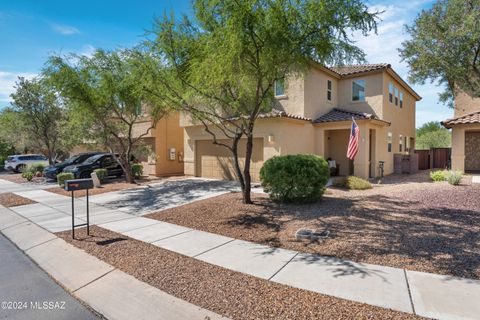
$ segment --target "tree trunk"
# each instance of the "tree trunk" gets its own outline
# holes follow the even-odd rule
[[[247,135],[246,153],[245,156],[245,162],[244,171],[243,173],[245,186],[242,191],[243,191],[243,202],[246,204],[251,204],[253,203],[251,199],[251,180],[250,167],[253,150],[253,136],[251,132]]]
[[[131,184],[135,183],[135,180],[132,171],[131,165],[129,159],[128,155],[127,158],[128,159],[123,159],[124,163],[125,177],[127,183],[131,183]]]
[[[236,136],[233,140],[231,152],[232,150],[232,152],[234,163],[234,168],[236,172],[241,188],[243,195],[245,188],[245,183],[241,168],[239,163],[238,156],[238,145],[241,136]]]

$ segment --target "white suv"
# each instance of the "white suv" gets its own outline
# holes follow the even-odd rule
[[[12,170],[15,172],[22,172],[28,165],[35,164],[42,164],[48,166],[49,164],[48,159],[44,155],[38,154],[29,154],[27,155],[17,155],[9,156],[5,162],[4,166],[6,170]]]

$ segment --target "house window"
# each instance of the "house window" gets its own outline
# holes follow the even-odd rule
[[[352,101],[365,101],[365,80],[354,80],[352,83]]]
[[[331,80],[327,80],[327,100],[330,101],[332,100],[332,82]]]
[[[285,81],[283,77],[282,79],[275,80],[275,96],[284,96],[285,94]]]
[[[408,142],[408,137],[406,136],[404,136],[404,143],[403,143],[405,147],[405,152],[408,152],[409,150],[407,142]]]
[[[390,82],[388,87],[389,93],[389,102],[392,103],[393,103],[393,98],[394,88],[392,83]]]
[[[399,94],[398,88],[395,87],[394,89],[395,95],[395,105],[398,105],[398,92]]]
[[[400,92],[400,108],[403,108],[403,92]]]
[[[392,133],[390,132],[388,132],[387,142],[388,144],[388,152],[391,152],[392,150]]]
[[[403,150],[403,142],[402,135],[399,135],[399,152],[402,152]]]

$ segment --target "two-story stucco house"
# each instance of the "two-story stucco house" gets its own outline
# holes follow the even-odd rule
[[[442,124],[446,127],[452,129],[452,143],[451,166],[453,170],[459,170],[463,172],[480,172],[480,98],[474,98],[463,92],[458,92],[455,98],[454,107],[454,118],[443,121]]]
[[[394,173],[394,153],[407,153],[414,148],[415,126],[415,104],[421,97],[387,64],[371,64],[327,68],[316,64],[302,77],[291,77],[276,83],[275,87],[276,105],[271,113],[261,115],[256,123],[252,167],[252,177],[258,182],[260,169],[264,161],[275,155],[300,154],[316,154],[336,161],[340,175],[354,175],[366,178],[380,176],[379,163],[384,161],[384,174]],[[182,118],[181,125],[184,129],[184,173],[190,175],[213,178],[234,178],[230,153],[226,148],[212,144],[212,138],[202,127]],[[360,130],[359,151],[354,161],[350,161],[346,156],[352,118],[356,120]],[[244,144],[239,152],[245,155]]]

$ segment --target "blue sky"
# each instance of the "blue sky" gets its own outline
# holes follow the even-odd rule
[[[91,54],[95,48],[113,49],[119,47],[129,47],[141,41],[146,30],[150,29],[153,17],[173,10],[177,13],[191,13],[189,0],[148,0],[138,1],[84,0],[80,1],[50,0],[18,0],[12,1],[0,0],[0,107],[8,105],[13,86],[17,76],[34,77],[41,69],[44,62],[50,54],[74,52],[78,54]],[[368,1],[373,10],[384,11],[377,35],[363,36],[353,35],[358,44],[367,54],[368,63],[388,62],[405,80],[408,73],[408,67],[400,61],[397,49],[407,36],[402,25],[410,24],[418,13],[424,8],[428,8],[433,4],[432,0],[386,1]],[[417,105],[417,126],[432,120],[444,120],[452,115],[452,110],[438,103],[438,92],[442,90],[434,85],[427,84],[423,86],[414,85],[413,88],[424,98]]]

